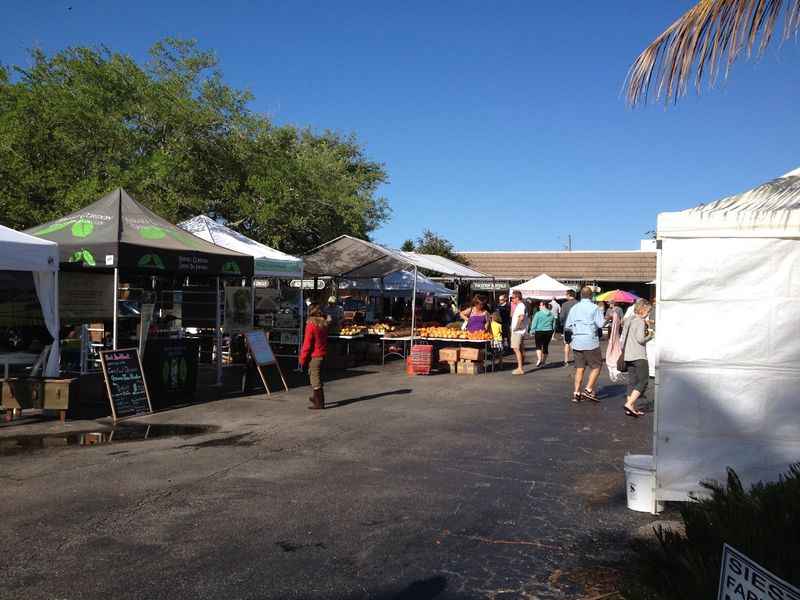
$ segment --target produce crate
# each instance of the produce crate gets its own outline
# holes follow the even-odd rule
[[[439,366],[440,371],[448,372],[452,374],[457,374],[457,361],[440,361]]]
[[[457,362],[459,359],[459,347],[446,347],[439,350],[439,362]]]
[[[479,362],[468,361],[462,360],[457,363],[457,370],[458,374],[463,375],[474,375],[481,374],[485,372],[485,368],[483,364]]]
[[[481,348],[465,347],[460,348],[459,358],[460,360],[477,361],[485,361],[485,350]]]

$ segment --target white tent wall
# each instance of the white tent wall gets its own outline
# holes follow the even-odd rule
[[[41,305],[46,327],[54,340],[44,370],[44,376],[57,377],[60,373],[60,365],[58,287],[59,256],[57,244],[0,225],[0,269],[12,271],[28,271],[32,272],[36,293]]]
[[[725,480],[727,467],[733,468],[746,484],[776,479],[800,458],[800,334],[800,232],[795,215],[782,221],[786,228],[776,230],[774,215],[768,209],[762,220],[770,224],[769,233],[755,238],[753,229],[760,230],[758,217],[730,209],[736,204],[727,199],[722,206],[726,214],[702,215],[704,206],[694,210],[695,219],[688,218],[688,212],[659,215],[658,295],[656,324],[659,362],[656,378],[656,412],[654,424],[654,449],[658,500],[685,500],[693,493],[702,493],[699,481]],[[783,212],[797,204],[797,200],[784,197],[785,204],[775,208]],[[727,217],[736,221],[736,228],[726,228],[722,222]]]

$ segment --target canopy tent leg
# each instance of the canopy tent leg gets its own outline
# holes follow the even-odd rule
[[[113,274],[113,306],[112,329],[112,349],[117,351],[118,337],[118,299],[119,277],[119,273],[118,268],[115,268]]]
[[[216,277],[216,293],[215,316],[216,359],[216,386],[222,386],[222,323],[220,307],[221,303],[220,281],[220,277]]]
[[[304,287],[303,283],[304,279],[304,268],[301,266],[300,275],[300,287],[298,311],[298,319],[299,323],[297,353],[297,369],[302,370],[300,363],[300,357],[304,334],[304,314],[305,310],[304,301]]]
[[[414,343],[415,331],[416,305],[416,298],[417,284],[418,270],[416,266],[414,268],[414,278],[412,294],[412,304],[411,311],[412,309],[411,322],[411,333],[410,348],[413,348]]]

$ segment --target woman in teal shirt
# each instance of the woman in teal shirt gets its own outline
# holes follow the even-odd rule
[[[543,301],[539,305],[539,309],[535,314],[532,321],[530,329],[534,336],[538,361],[536,366],[539,367],[545,364],[549,350],[549,344],[554,333],[555,317],[550,310],[551,306],[549,302]]]

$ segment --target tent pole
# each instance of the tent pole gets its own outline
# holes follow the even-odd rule
[[[418,270],[415,264],[414,269],[414,278],[412,294],[412,301],[411,330],[411,334],[410,347],[413,348],[415,333],[416,302],[417,280]]]
[[[118,335],[118,297],[119,277],[118,268],[115,267],[113,277],[113,307],[112,330],[112,349],[117,351]]]
[[[220,306],[221,302],[220,283],[220,277],[215,277],[216,287],[215,322],[216,354],[216,386],[222,386],[222,335],[221,326],[222,328]]]
[[[298,312],[298,320],[299,322],[298,329],[297,364],[297,368],[301,369],[299,361],[300,359],[300,352],[302,347],[304,331],[303,325],[304,309],[304,288],[303,284],[304,278],[304,265],[300,270],[300,288]]]

